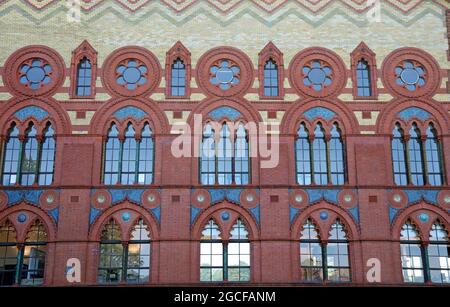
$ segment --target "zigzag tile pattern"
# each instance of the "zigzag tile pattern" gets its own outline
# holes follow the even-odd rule
[[[446,0],[69,0],[65,1],[53,0],[0,0],[0,17],[14,13],[24,16],[34,23],[41,24],[68,12],[74,3],[79,5],[81,22],[89,22],[111,14],[133,24],[155,15],[163,18],[175,25],[180,26],[198,16],[204,16],[220,24],[225,26],[237,20],[243,16],[250,16],[266,26],[271,26],[288,16],[293,16],[303,20],[314,26],[319,26],[327,19],[336,15],[340,15],[358,25],[363,25],[368,22],[367,14],[373,14],[376,8],[380,8],[383,15],[396,20],[400,23],[407,26],[427,14],[442,15],[445,9],[450,9],[450,3]],[[375,3],[381,3],[378,7]]]

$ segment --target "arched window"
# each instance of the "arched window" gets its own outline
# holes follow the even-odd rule
[[[5,150],[3,166],[3,170],[2,183],[7,186],[17,184],[19,180],[18,181],[19,168],[21,157],[21,143],[19,139],[19,130],[14,123],[9,132]]]
[[[25,241],[19,245],[17,241],[16,231],[9,221],[0,227],[0,286],[13,285],[15,284],[28,286],[33,285],[39,285],[43,284],[44,278],[47,249],[47,233],[44,225],[40,220],[36,220],[31,226],[26,235]]]
[[[245,184],[249,184],[249,151],[247,135],[244,125],[240,123],[236,132],[235,150],[234,159],[234,173],[235,183],[239,185]]]
[[[409,131],[408,141],[406,143],[401,127],[397,123],[393,131],[392,148],[392,153],[394,177],[395,184],[400,185],[408,185],[406,184],[419,185],[429,184],[435,186],[442,185],[444,180],[442,168],[441,148],[436,136],[436,131],[431,123],[426,131],[426,138],[422,138],[417,124],[413,123]]]
[[[424,185],[424,174],[422,154],[422,146],[420,136],[420,131],[414,123],[409,131],[408,151],[411,182],[414,185]]]
[[[327,279],[335,282],[347,282],[351,281],[350,272],[349,253],[349,249],[347,237],[343,224],[338,219],[332,226],[328,240],[326,248],[326,253]]]
[[[428,176],[428,183],[434,186],[438,186],[443,184],[443,177],[441,151],[440,145],[437,139],[436,135],[436,131],[432,125],[429,125],[426,132],[425,150],[426,164],[426,168]]]
[[[121,148],[120,143],[118,136],[119,133],[116,125],[114,123],[110,129],[108,133],[108,138],[106,142],[105,148],[104,177],[104,183],[108,185],[118,184],[119,179],[119,165]]]
[[[430,236],[429,243],[427,250],[428,260],[430,274],[430,278],[431,282],[436,283],[450,283],[450,245],[447,232],[444,228],[444,226],[438,223],[434,223],[430,231],[429,238]]]
[[[17,238],[16,231],[12,224],[8,221],[0,227],[0,286],[9,286],[15,284],[16,280],[17,264],[19,251],[17,247],[17,243],[16,238]]]
[[[393,135],[391,143],[392,151],[392,156],[394,177],[394,181],[396,185],[406,185],[408,181],[407,170],[406,148],[405,146],[403,132],[399,124],[396,124],[393,131]]]
[[[300,237],[300,256],[301,276],[302,280],[317,282],[324,280],[332,282],[351,282],[349,256],[349,246],[344,226],[339,219],[333,224],[326,243],[322,243],[319,237],[319,231],[309,218],[304,225]]]
[[[309,138],[308,134],[308,130],[306,128],[303,122],[297,132],[296,149],[296,159],[297,179],[297,183],[301,185],[309,185],[312,183],[311,160],[311,150]]]
[[[150,263],[151,249],[150,234],[146,226],[141,218],[133,229],[131,235],[130,240],[128,244],[128,251],[126,255],[127,260],[126,275],[127,282],[132,283],[148,283],[150,278]]]
[[[207,185],[213,185],[216,181],[215,176],[216,172],[215,155],[216,157],[215,150],[215,144],[214,135],[215,133],[210,124],[207,124],[204,129],[203,133],[201,153],[200,163],[201,175],[201,183]]]
[[[322,123],[318,123],[315,127],[313,135],[309,135],[309,131],[306,128],[305,123],[301,123],[297,132],[297,137],[295,146],[296,154],[296,161],[297,183],[303,185],[311,185],[309,184],[324,185],[330,184],[337,185],[341,185],[345,184],[345,156],[344,145],[339,127],[337,123],[332,124],[330,137],[328,142]],[[311,143],[310,139],[313,139]]]
[[[26,137],[23,146],[22,159],[20,169],[21,167],[21,177],[20,181],[22,185],[32,185],[36,180],[36,175],[38,167],[38,156],[39,148],[38,150],[37,132],[33,124],[30,125],[26,132]]]
[[[173,63],[171,67],[171,96],[185,96],[186,94],[186,70],[185,66],[183,62],[180,58],[177,58]]]
[[[314,132],[313,148],[314,182],[319,185],[324,185],[328,184],[328,176],[327,153],[327,148],[325,138],[325,134],[321,124],[320,123],[316,125]]]
[[[372,96],[372,92],[371,94],[372,89],[370,75],[371,77],[370,70],[368,63],[363,59],[361,59],[358,63],[356,68],[357,90],[357,95],[361,97],[368,97]]]
[[[278,66],[274,60],[270,59],[265,63],[264,68],[264,96],[269,97],[275,97],[279,96],[279,89],[278,70]]]
[[[121,282],[134,283],[149,283],[150,272],[151,239],[147,226],[141,218],[132,229],[129,241],[122,243],[120,227],[112,218],[105,226],[102,232],[100,242],[100,256],[98,270],[98,283],[117,283]]]
[[[38,285],[43,284],[45,268],[45,262],[47,250],[47,235],[44,224],[40,220],[36,220],[28,232],[26,238],[20,259],[21,259],[20,268],[20,285]]]
[[[38,140],[37,131],[33,123],[30,123],[25,133],[25,137],[23,143],[19,138],[19,129],[14,123],[9,131],[8,138],[6,143],[3,161],[2,184],[7,186],[18,184],[28,186],[35,184],[43,185],[51,185],[53,181],[54,163],[56,144],[54,137],[54,130],[49,122],[46,126],[42,140]]]
[[[123,275],[122,269],[124,260],[123,258],[124,250],[121,241],[121,234],[119,225],[112,218],[107,225],[106,223],[101,235],[100,250],[100,258],[98,272],[98,283],[112,283],[121,282]]]
[[[137,150],[137,142],[135,138],[135,131],[132,125],[129,124],[125,132],[125,139],[123,143],[122,149],[121,170],[121,183],[127,185],[131,185],[135,183],[136,177],[135,179],[136,169],[136,163],[138,158],[137,155],[138,151]]]
[[[225,243],[222,239],[219,228],[212,218],[206,225],[202,233],[200,248],[200,281],[209,282],[219,282],[226,281],[239,282],[250,281],[250,259],[251,255],[247,229],[242,221],[238,219],[231,229],[229,240]]]
[[[44,138],[42,144],[40,161],[39,170],[39,185],[50,185],[53,181],[53,175],[54,171],[56,143],[54,137],[54,131],[51,125],[49,124],[44,132]]]
[[[319,236],[318,231],[310,219],[308,219],[306,223],[303,225],[303,229],[301,233],[300,240],[300,260],[301,272],[302,280],[309,281],[322,281],[324,278],[324,263],[322,245]]]
[[[339,128],[337,124],[333,124],[331,132],[331,138],[329,144],[330,150],[329,148],[330,156],[330,164],[331,182],[336,185],[343,185],[345,180],[344,173],[344,154],[343,143],[341,138],[341,134]]]
[[[133,126],[130,122],[125,131],[125,136],[123,142],[119,138],[119,132],[115,124],[112,125],[108,133],[108,137],[105,145],[104,168],[104,184],[109,185],[119,184],[128,185],[132,185],[136,183],[141,184],[151,184],[153,181],[154,144],[152,136],[152,130],[147,122],[142,129],[140,138],[139,140]]]
[[[400,238],[401,256],[403,276],[405,282],[418,283],[422,283],[425,281],[423,259],[423,249],[421,244],[421,240],[418,232],[415,227],[409,220],[402,228]]]
[[[78,64],[77,68],[76,87],[76,96],[82,97],[87,96],[91,96],[92,72],[92,66],[90,61],[88,58],[84,57]]]
[[[222,241],[221,234],[219,228],[212,218],[206,225],[202,233],[201,241],[200,246],[200,281],[224,281],[224,254]]]
[[[247,135],[244,125],[241,122],[233,133],[230,127],[227,123],[223,123],[219,132],[219,136],[216,143],[216,134],[211,125],[206,123],[203,133],[203,137],[201,146],[200,169],[200,179],[202,184],[209,185],[217,184],[224,185],[238,184],[240,185],[249,184],[250,180],[250,169],[249,146]]]

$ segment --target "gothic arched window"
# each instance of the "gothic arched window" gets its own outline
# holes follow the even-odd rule
[[[152,136],[152,131],[148,123],[145,124],[140,134],[139,138],[131,122],[126,128],[123,141],[119,139],[119,131],[116,125],[112,124],[108,134],[105,146],[103,180],[105,185],[124,184],[122,185],[145,184],[150,184],[153,182],[154,142]]]
[[[3,157],[2,184],[6,186],[13,185],[20,185],[29,186],[35,184],[43,186],[53,184],[53,179],[56,147],[55,134],[52,126],[49,122],[43,132],[43,137],[38,137],[38,131],[32,122],[26,130],[23,142],[19,136],[19,129],[14,123],[9,130]]]
[[[223,123],[218,134],[214,130],[211,124],[206,124],[203,133],[201,148],[201,155],[199,164],[200,170],[200,180],[203,185],[212,185],[216,184],[223,185],[228,185],[235,184],[242,185],[249,184],[250,180],[250,167],[249,146],[247,134],[244,124],[240,123],[232,133],[230,124]]]
[[[444,181],[442,161],[442,150],[436,134],[436,130],[431,123],[425,131],[425,137],[422,136],[417,124],[413,123],[408,132],[408,136],[405,136],[401,127],[398,123],[394,127],[391,145],[394,179],[395,185],[405,185],[409,184],[421,186],[427,184],[435,186],[442,185]]]
[[[250,260],[251,256],[248,232],[243,222],[239,218],[231,229],[229,240],[223,242],[223,240],[218,226],[212,218],[205,226],[203,230],[200,245],[200,281],[207,282],[221,282],[225,281],[238,282],[250,281],[250,275],[251,267]]]
[[[100,254],[98,270],[98,283],[117,283],[121,282],[134,283],[148,283],[150,276],[151,239],[147,224],[140,218],[132,229],[130,237],[128,241],[122,243],[120,226],[112,218],[104,227],[100,240]]]
[[[341,133],[337,123],[332,124],[331,130],[331,134],[328,141],[322,123],[317,123],[311,135],[307,129],[305,123],[301,123],[297,132],[297,137],[295,145],[295,150],[297,179],[297,183],[301,185],[325,185],[329,184],[338,185],[345,185],[345,151]]]
[[[92,95],[92,91],[91,87],[92,83],[92,67],[91,62],[88,58],[84,57],[78,64],[77,68],[76,91],[76,96],[83,97]]]
[[[277,63],[272,59],[270,59],[265,63],[264,68],[264,96],[269,97],[275,97],[279,96],[279,88],[278,71],[278,67]]]

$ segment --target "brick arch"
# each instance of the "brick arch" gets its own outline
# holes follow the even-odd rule
[[[119,226],[121,231],[121,236],[123,241],[128,241],[130,237],[130,230],[134,227],[136,223],[139,218],[143,218],[144,222],[148,227],[150,233],[150,237],[153,242],[159,238],[159,228],[158,223],[156,219],[153,214],[146,210],[142,207],[129,202],[125,202],[113,206],[104,211],[94,222],[90,229],[89,238],[92,241],[100,241],[101,232],[108,221],[113,218]],[[120,219],[116,218],[114,215],[121,211],[131,211],[137,216],[129,221],[125,223]]]
[[[220,107],[224,107],[225,106],[233,108],[240,112],[242,115],[241,119],[247,122],[253,122],[258,123],[263,121],[260,115],[254,107],[246,99],[242,98],[214,98],[206,100],[199,104],[193,109],[188,118],[187,122],[190,127],[194,127],[194,114],[201,114],[204,122],[207,118],[208,114],[212,111]]]
[[[300,122],[306,120],[303,114],[310,109],[316,107],[321,107],[326,108],[336,113],[336,116],[329,120],[319,117],[322,122],[335,122],[339,123],[339,127],[343,135],[348,134],[354,134],[359,133],[359,125],[357,119],[348,107],[340,101],[336,102],[323,99],[309,99],[306,101],[298,101],[289,108],[281,124],[280,130],[282,134],[296,134]]]
[[[410,107],[420,108],[430,113],[433,120],[434,126],[438,133],[438,135],[447,134],[450,128],[448,123],[450,123],[450,117],[445,109],[439,104],[428,100],[420,99],[403,99],[392,101],[389,105],[382,110],[378,117],[376,125],[376,130],[377,134],[391,134],[396,121],[401,121],[406,124],[407,124],[398,117],[398,113]],[[422,122],[419,118],[413,118],[407,122],[415,120],[421,122]]]
[[[208,208],[200,213],[200,214],[196,219],[191,229],[191,238],[194,240],[198,240],[201,238],[201,234],[207,222],[212,218],[213,218],[216,223],[219,227],[223,239],[227,239],[230,231],[232,227],[236,222],[239,217],[244,224],[249,234],[249,239],[250,241],[259,239],[259,230],[256,222],[249,212],[240,206],[236,205],[230,203],[225,201],[219,204],[213,205]],[[229,220],[225,222],[220,220],[219,213],[225,210],[230,211],[232,215]],[[227,226],[223,226],[226,222]]]
[[[400,212],[396,217],[393,222],[391,229],[391,235],[394,240],[400,240],[400,235],[401,229],[405,223],[409,220],[415,225],[420,237],[421,237],[422,241],[429,241],[428,235],[432,225],[438,220],[443,224],[447,231],[450,231],[450,217],[448,213],[444,210],[434,205],[428,204],[422,201],[420,203],[407,207]],[[420,222],[417,216],[421,212],[429,214],[429,220],[426,222]]]
[[[329,234],[331,227],[335,222],[337,218],[339,218],[345,229],[348,241],[357,241],[359,238],[359,231],[358,227],[351,216],[343,209],[335,205],[322,201],[318,203],[308,207],[297,215],[291,228],[291,240],[299,240],[300,233],[303,228],[303,226],[308,218],[312,219],[319,233],[320,238],[324,241],[328,240]],[[332,211],[327,220],[323,221],[319,218],[319,215],[322,210]]]
[[[162,110],[158,107],[156,103],[148,99],[138,98],[135,97],[131,98],[121,98],[110,101],[104,104],[95,114],[91,121],[90,133],[100,135],[104,135],[107,130],[109,129],[111,121],[114,118],[113,113],[124,107],[130,106],[137,107],[148,114],[148,118],[154,134],[162,134],[169,133],[170,126],[168,121]],[[127,121],[128,119],[123,120]]]
[[[2,224],[8,219],[12,224],[16,230],[17,236],[17,242],[24,242],[26,235],[30,228],[33,223],[38,219],[42,222],[46,230],[47,234],[47,243],[52,242],[56,240],[56,227],[53,222],[51,218],[46,212],[39,208],[25,202],[10,207],[6,209],[0,213],[0,224]],[[21,224],[17,221],[17,218],[12,218],[23,212],[24,213],[28,213],[28,218],[25,223]]]
[[[17,111],[29,106],[34,106],[42,108],[49,113],[49,116],[45,118],[41,121],[33,116],[29,117],[25,122],[29,122],[29,118],[36,123],[45,123],[49,121],[52,123],[56,135],[61,134],[71,134],[71,122],[66,111],[61,107],[59,102],[50,97],[45,98],[41,97],[26,98],[20,97],[22,98],[13,99],[4,104],[0,109],[0,134],[6,134],[13,120],[20,122],[14,115]]]

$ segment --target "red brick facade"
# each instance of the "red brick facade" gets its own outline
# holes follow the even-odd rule
[[[148,225],[152,241],[150,284],[199,284],[199,242],[204,225],[214,217],[222,231],[226,235],[239,216],[247,227],[251,244],[251,284],[302,284],[299,254],[299,237],[305,220],[312,219],[325,243],[332,224],[339,218],[348,234],[352,284],[366,284],[367,260],[377,257],[381,262],[381,283],[394,285],[403,283],[399,241],[401,228],[408,219],[416,225],[424,242],[434,222],[438,220],[450,232],[450,165],[449,104],[433,100],[434,95],[446,92],[439,86],[447,73],[427,52],[414,48],[394,49],[383,63],[377,63],[376,55],[363,43],[350,55],[352,67],[347,69],[343,60],[333,50],[317,47],[300,50],[290,63],[283,64],[283,53],[271,42],[260,52],[258,66],[254,67],[248,55],[234,47],[218,47],[208,51],[191,68],[191,54],[179,41],[167,54],[166,63],[160,62],[148,48],[130,46],[118,49],[108,56],[102,66],[97,67],[97,53],[87,41],[73,52],[73,63],[66,63],[56,51],[44,46],[29,46],[15,52],[0,70],[5,86],[2,90],[12,93],[13,98],[0,104],[0,144],[3,154],[11,122],[18,124],[21,139],[31,120],[41,132],[49,120],[56,131],[56,152],[53,184],[49,186],[0,186],[0,223],[9,220],[17,230],[17,242],[24,242],[28,228],[39,218],[46,227],[48,238],[44,285],[67,285],[66,266],[68,258],[79,258],[81,265],[81,285],[97,284],[100,235],[105,224],[112,218],[119,224],[123,243],[128,241],[132,227],[140,217]],[[172,133],[167,114],[172,112],[181,117],[184,111],[190,111],[187,123],[194,126],[194,114],[202,114],[205,121],[213,110],[225,105],[238,111],[243,121],[263,122],[262,113],[267,111],[272,117],[282,110],[279,139],[280,159],[277,167],[269,169],[261,168],[261,158],[251,158],[251,183],[243,186],[204,186],[199,183],[199,158],[173,157],[170,144],[178,136]],[[436,128],[443,155],[444,184],[440,186],[398,186],[394,185],[391,149],[391,133],[397,122],[407,131],[414,122],[424,134],[430,122]],[[139,132],[147,120],[151,125],[155,145],[153,179],[152,185],[125,185],[105,186],[102,182],[104,142],[112,122],[116,123],[123,139],[123,132],[130,121]],[[312,131],[317,122],[322,122],[328,138],[332,123],[338,123],[344,140],[346,165],[345,184],[340,186],[299,186],[296,182],[295,143],[298,126],[303,121]],[[355,96],[352,102],[340,101],[339,94],[356,94],[353,88],[346,88],[347,80],[352,79],[355,87],[355,63],[362,57],[370,64],[373,80],[381,76],[383,89],[373,82],[372,101],[380,94],[391,94],[395,99],[385,104],[363,102]],[[42,58],[52,66],[51,82],[33,91],[19,82],[20,65],[32,58]],[[149,82],[132,92],[117,83],[117,66],[131,57],[146,65]],[[393,71],[404,60],[415,60],[426,69],[426,85],[412,92],[398,86]],[[333,68],[333,84],[320,91],[314,91],[303,83],[299,75],[303,67],[315,59]],[[290,89],[281,84],[278,97],[263,97],[261,89],[252,86],[257,78],[261,88],[264,64],[271,57],[280,67],[279,78],[289,77]],[[225,92],[210,83],[210,67],[225,58],[239,66],[239,83]],[[74,90],[77,64],[84,57],[90,58],[94,76],[101,76],[101,85],[92,81],[93,91],[89,97],[77,97]],[[182,59],[187,68],[185,97],[172,97],[169,90],[171,63],[178,58]],[[74,127],[67,111],[76,111],[77,118],[84,118],[89,111],[96,112],[88,125]],[[146,114],[142,117],[116,115],[117,111],[131,105]],[[43,120],[37,113],[19,117],[19,110],[32,105],[47,113]],[[379,111],[375,124],[361,127],[354,111],[362,111],[364,120],[369,120]],[[319,112],[313,119],[306,113],[317,106],[334,114],[331,118]],[[57,93],[68,93],[78,101],[58,101],[52,97]],[[199,103],[185,99],[197,92],[207,97]],[[264,102],[249,101],[243,97],[249,93],[259,94]],[[285,94],[298,94],[301,98],[289,104],[283,100]],[[95,93],[107,93],[112,97],[107,101],[95,101]],[[164,94],[168,100],[157,102],[149,97],[154,93]],[[403,116],[402,111],[419,108],[426,119],[416,112]],[[373,128],[376,134],[361,134],[366,128]],[[191,78],[196,80],[199,88],[191,88]],[[72,133],[82,128],[88,132],[82,135]],[[17,217],[26,213],[27,219],[21,223]],[[66,74],[71,80],[69,88],[64,83]],[[230,214],[229,219],[220,219],[224,211]],[[425,222],[418,217],[424,212],[428,217]],[[125,211],[130,215],[125,221],[122,215]],[[206,196],[202,202],[197,199],[200,194]],[[165,75],[165,87],[159,84]]]

